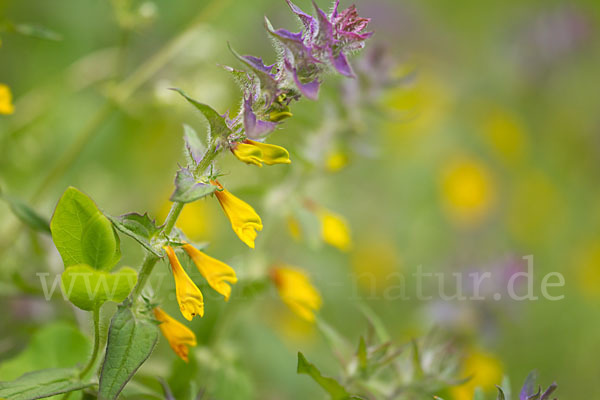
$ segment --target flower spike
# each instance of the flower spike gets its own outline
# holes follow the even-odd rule
[[[176,295],[182,314],[188,321],[192,320],[194,316],[198,315],[203,318],[204,312],[203,294],[187,274],[178,260],[174,250],[171,246],[165,246],[164,249],[166,252],[170,262],[172,269],[176,287]]]

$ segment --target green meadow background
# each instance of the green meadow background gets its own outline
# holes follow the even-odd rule
[[[376,33],[366,47],[383,46],[395,62],[393,83],[361,113],[362,132],[350,143],[337,143],[342,157],[319,174],[312,174],[304,195],[345,218],[352,230],[352,247],[343,252],[306,233],[299,240],[290,235],[286,213],[302,202],[284,202],[280,212],[271,210],[268,193],[293,178],[310,140],[341,117],[331,110],[344,101],[341,78],[328,75],[317,103],[306,100],[292,106],[294,115],[268,140],[290,149],[293,165],[255,168],[230,157],[222,157],[223,183],[262,214],[269,235],[259,235],[255,252],[236,239],[215,199],[207,199],[187,207],[178,225],[191,239],[210,242],[210,254],[231,264],[241,278],[252,276],[258,265],[278,261],[305,268],[324,298],[320,317],[355,344],[368,326],[359,304],[367,304],[379,317],[394,340],[401,343],[436,329],[458,341],[466,354],[463,376],[474,374],[474,383],[451,393],[456,400],[470,399],[473,384],[482,385],[491,400],[503,374],[510,378],[514,393],[531,370],[538,369],[543,386],[557,380],[560,399],[599,398],[600,270],[600,2],[592,1],[475,1],[357,0],[359,14],[373,18],[369,29]],[[168,87],[178,87],[221,112],[236,111],[241,99],[236,84],[219,65],[238,65],[226,45],[275,63],[275,55],[262,23],[266,14],[276,27],[297,28],[297,23],[283,0],[119,1],[64,0],[60,1],[0,0],[0,24],[26,24],[39,29],[29,36],[0,30],[0,82],[11,87],[16,113],[0,116],[0,186],[3,192],[25,201],[48,219],[61,193],[71,184],[88,194],[111,216],[136,211],[164,220],[178,162],[182,164],[183,122],[204,133],[204,119]],[[234,309],[205,289],[207,315],[190,323],[200,342],[188,365],[177,359],[163,339],[132,385],[140,385],[162,376],[181,394],[190,379],[201,387],[209,380],[216,399],[322,399],[323,393],[308,377],[295,374],[298,350],[330,376],[337,375],[336,360],[318,329],[291,313],[272,288],[256,298],[237,302]],[[53,277],[62,271],[62,263],[48,236],[33,232],[18,221],[4,201],[0,204],[0,380],[9,380],[33,369],[80,364],[87,358],[89,323],[86,315],[63,300],[58,291],[49,302],[44,300],[39,273]],[[494,288],[481,301],[444,301],[438,297],[435,282],[427,288],[433,300],[400,299],[396,277],[404,276],[406,293],[414,294],[414,273],[420,265],[427,272],[446,272],[448,294],[454,289],[451,272],[492,271]],[[507,272],[524,269],[524,256],[533,256],[535,301],[515,301],[505,297]],[[180,320],[166,262],[155,269],[165,276],[158,293],[166,310]],[[565,286],[549,290],[562,300],[545,300],[540,291],[543,275],[553,272],[564,275]],[[131,239],[122,238],[123,265],[139,266],[143,252]],[[310,10],[310,1],[297,0],[302,9]],[[500,301],[492,298],[497,289],[504,295]]]

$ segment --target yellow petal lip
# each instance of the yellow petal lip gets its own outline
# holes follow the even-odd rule
[[[213,181],[220,188],[214,193],[230,222],[233,230],[240,239],[243,242],[251,248],[255,248],[255,240],[257,236],[257,231],[261,231],[263,228],[262,222],[260,217],[252,207],[223,188],[219,182]]]
[[[267,165],[284,164],[290,164],[289,152],[284,148],[280,146],[259,142],[247,139],[242,142],[235,143],[232,147],[233,154],[241,161],[245,162],[245,163],[262,167],[263,163]]]
[[[156,318],[161,323],[159,326],[163,335],[168,341],[170,346],[177,355],[186,362],[188,362],[189,347],[197,346],[197,342],[195,334],[190,329],[173,318],[165,312],[160,307],[156,307],[153,311]]]
[[[270,273],[270,277],[274,283],[283,302],[296,314],[309,322],[315,322],[315,312],[321,308],[322,304],[322,299],[317,289],[313,286],[305,272],[297,268],[289,266],[278,266],[273,268]]]
[[[14,113],[14,107],[12,103],[12,94],[8,86],[0,83],[0,114],[8,115]]]
[[[214,290],[223,295],[226,301],[228,301],[230,297],[232,289],[230,285],[237,283],[237,279],[235,271],[228,265],[214,258],[209,256],[192,245],[186,243],[183,248],[193,261],[200,272]]]
[[[170,246],[165,246],[164,248],[169,259],[172,269],[176,287],[176,297],[182,314],[188,321],[192,320],[194,316],[198,315],[203,318],[204,312],[204,306],[202,293],[199,289],[187,274],[181,265],[175,254],[174,249]]]

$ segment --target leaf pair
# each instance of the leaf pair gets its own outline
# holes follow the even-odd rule
[[[53,241],[63,260],[66,269],[62,275],[61,280],[63,292],[72,303],[83,310],[91,311],[97,309],[107,301],[122,302],[137,283],[137,272],[129,267],[125,267],[114,273],[109,272],[121,258],[120,245],[120,240],[110,220],[102,214],[92,199],[73,187],[68,187],[59,201],[50,224]]]

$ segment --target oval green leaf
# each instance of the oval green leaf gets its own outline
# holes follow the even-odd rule
[[[133,269],[129,267],[124,267],[113,273],[97,270],[85,264],[81,264],[68,267],[63,273],[61,279],[61,287],[64,294],[73,304],[79,308],[87,311],[91,311],[98,308],[107,301],[122,302],[126,298],[137,283],[137,272]]]

